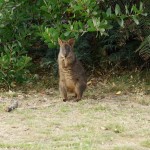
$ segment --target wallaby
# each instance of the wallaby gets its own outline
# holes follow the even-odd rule
[[[82,65],[76,57],[74,52],[73,49],[75,41],[73,38],[72,38],[67,41],[66,41],[59,39],[58,38],[58,42],[60,46],[60,50],[58,56],[59,74],[59,87],[60,93],[61,93],[63,97],[63,101],[67,101],[68,97],[67,96],[67,92],[75,93],[76,101],[79,101],[82,97],[84,90],[85,92],[87,81],[84,69]]]

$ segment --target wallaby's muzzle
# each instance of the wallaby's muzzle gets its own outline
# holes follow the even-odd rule
[[[68,54],[69,53],[64,53],[64,57],[66,58]]]

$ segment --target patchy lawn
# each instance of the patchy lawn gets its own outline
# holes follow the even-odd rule
[[[90,86],[86,91],[81,102],[74,102],[70,96],[71,101],[63,102],[59,95],[58,90],[52,89],[43,90],[38,92],[33,90],[27,93],[19,92],[9,92],[1,93],[0,102],[0,149],[34,150],[146,150],[150,149],[150,95],[143,92],[144,91],[131,92],[125,89],[121,83],[117,87],[117,83],[112,82],[111,87],[109,83],[104,85],[101,84]],[[9,105],[11,99],[18,100],[19,104],[18,108],[10,112],[4,112],[4,108]]]

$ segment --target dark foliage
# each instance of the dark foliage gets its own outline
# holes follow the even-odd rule
[[[144,65],[145,63],[148,68],[148,65],[150,57],[149,37],[150,33],[150,5],[149,0],[143,0],[143,4],[136,0],[132,1],[124,0],[106,1],[104,2],[99,0],[95,1],[90,0],[84,3],[79,3],[78,1],[64,0],[50,0],[38,0],[29,1],[27,0],[2,0],[0,4],[0,50],[1,54],[0,59],[0,86],[9,88],[14,86],[18,83],[22,83],[31,77],[31,73],[36,73],[37,70],[42,69],[48,69],[50,74],[57,75],[57,57],[59,50],[57,43],[57,38],[59,37],[66,39],[72,37],[76,37],[75,51],[77,56],[82,62],[88,72],[99,70],[106,70],[114,67],[119,68],[136,68]],[[147,17],[145,13],[148,13]]]

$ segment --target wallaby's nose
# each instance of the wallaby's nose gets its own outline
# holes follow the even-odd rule
[[[67,53],[66,54],[65,52],[64,57],[67,57]]]

